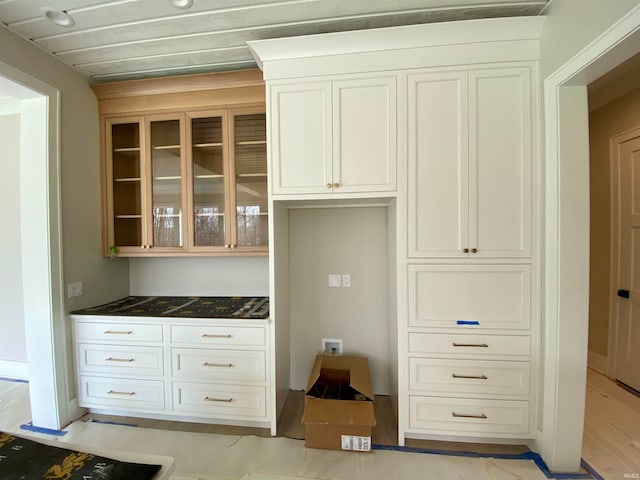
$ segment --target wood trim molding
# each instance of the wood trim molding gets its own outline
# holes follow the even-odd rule
[[[248,69],[246,70],[212,73],[175,76],[105,83],[90,85],[98,100],[102,100],[150,95],[224,89],[232,87],[265,87],[261,71],[257,69]]]

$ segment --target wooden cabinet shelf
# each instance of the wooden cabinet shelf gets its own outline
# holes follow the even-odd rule
[[[266,122],[264,88],[246,87],[246,74],[238,75],[244,83],[240,89],[229,83],[224,89],[212,81],[210,95],[203,95],[203,90],[208,90],[205,83],[194,84],[193,96],[184,92],[190,78],[174,80],[183,103],[176,103],[171,88],[164,94],[145,95],[142,82],[121,82],[120,95],[131,99],[127,105],[111,97],[99,97],[103,89],[96,87],[101,111],[104,172],[104,255],[110,255],[113,245],[121,256],[244,255],[268,255],[268,216],[266,148]],[[257,74],[255,84],[264,85]]]

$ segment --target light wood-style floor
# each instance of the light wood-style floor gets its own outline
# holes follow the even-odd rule
[[[622,388],[606,377],[594,371],[589,369],[587,375],[586,408],[582,455],[584,460],[607,480],[640,479],[640,398]]]

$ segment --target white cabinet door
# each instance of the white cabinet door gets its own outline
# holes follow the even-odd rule
[[[530,74],[527,68],[506,68],[471,71],[469,76],[470,117],[469,121],[470,185],[470,235],[469,248],[478,250],[475,256],[490,257],[521,257],[530,255],[531,221],[531,109]]]
[[[331,82],[289,84],[270,86],[270,109],[271,171],[272,193],[279,194],[327,193],[331,191],[333,174],[332,169],[331,94]]]
[[[396,76],[388,77],[356,79],[333,82],[333,192],[368,192],[396,190]]]
[[[527,257],[531,256],[532,139],[530,69],[522,67],[448,72],[427,72],[408,76],[409,238],[409,256],[414,257],[478,257],[501,258]]]
[[[410,256],[454,257],[467,255],[463,250],[468,247],[468,118],[467,75],[465,71],[408,75],[408,148],[409,170],[409,219],[408,228]]]

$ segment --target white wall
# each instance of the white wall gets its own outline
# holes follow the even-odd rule
[[[320,352],[322,338],[343,338],[344,353],[368,356],[375,394],[389,394],[388,302],[387,211],[385,207],[356,207],[352,208],[325,208],[295,209],[289,211],[290,318],[291,326],[291,368],[290,387],[294,390],[304,390],[316,354]],[[328,288],[328,274],[351,274],[351,287]]]
[[[0,205],[4,206],[0,211],[0,278],[0,348],[0,376],[7,375],[2,368],[3,361],[27,363],[22,285],[22,257],[20,223],[20,113],[8,115],[0,115],[0,144],[2,148],[2,154],[0,158],[0,177],[3,182],[0,192]]]
[[[130,295],[207,296],[269,296],[268,267],[268,257],[191,257],[187,258],[130,258]]]
[[[560,67],[634,7],[640,4],[640,0],[552,0],[545,13],[547,17],[544,25],[541,43],[541,71],[543,79]]]

